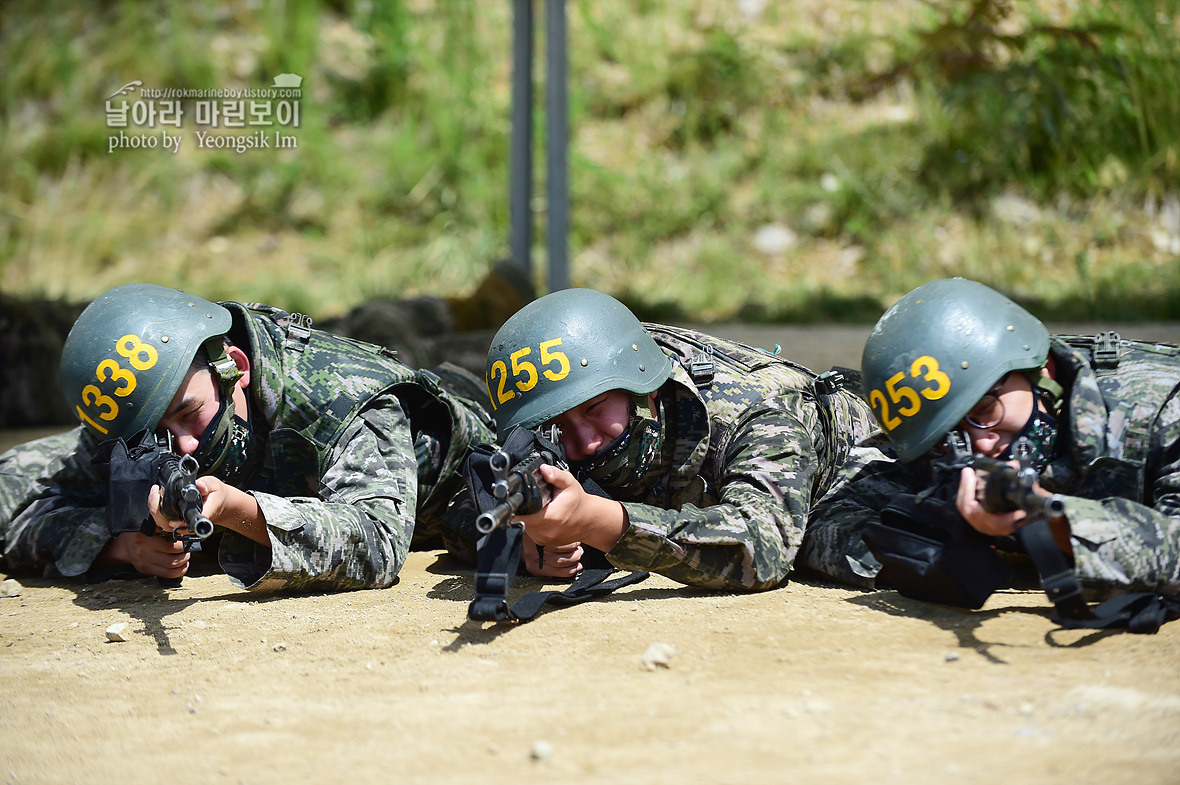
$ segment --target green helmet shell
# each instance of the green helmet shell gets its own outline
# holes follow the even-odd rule
[[[626,306],[607,294],[592,289],[567,289],[552,293],[527,304],[504,323],[494,337],[488,353],[485,379],[500,435],[517,425],[533,428],[603,393],[617,388],[644,395],[653,391],[672,375],[672,362]]]
[[[1008,371],[1042,367],[1047,357],[1050,333],[1040,321],[1007,297],[982,284],[960,277],[929,282],[908,293],[883,314],[867,339],[862,358],[865,389],[875,416],[903,462],[912,461],[926,452],[955,427],[989,389]]]
[[[61,387],[80,422],[103,438],[125,438],[145,428],[154,430],[181,384],[200,346],[214,339],[213,352],[231,326],[232,317],[226,308],[183,291],[150,284],[128,284],[106,291],[87,306],[71,329],[64,344],[59,371]]]

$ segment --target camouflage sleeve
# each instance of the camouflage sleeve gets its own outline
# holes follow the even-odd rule
[[[106,482],[91,462],[96,439],[82,433],[80,427],[19,445],[0,457],[0,494],[4,517],[0,521],[0,544],[4,569],[19,572],[37,571],[47,575],[77,576],[86,573],[110,538],[105,516]]]
[[[760,591],[776,587],[787,577],[800,544],[811,499],[817,451],[812,434],[820,427],[815,407],[797,394],[769,398],[743,416],[726,448],[720,488],[705,490],[719,502],[706,508],[687,504],[677,510],[630,502],[623,503],[629,519],[629,529],[607,555],[614,565],[626,569],[653,571],[686,584],[716,589]]]
[[[1069,523],[1077,575],[1088,585],[1096,584],[1133,591],[1151,591],[1174,595],[1180,592],[1180,400],[1173,398],[1162,410],[1152,437],[1152,458],[1147,467],[1146,494],[1151,500],[1151,506],[1123,498],[1113,497],[1093,500],[1066,496],[1066,517]]]
[[[879,513],[897,493],[911,493],[924,486],[916,479],[911,477],[903,465],[896,462],[886,440],[881,435],[866,441],[854,449],[840,471],[832,489],[812,508],[799,559],[800,566],[842,583],[865,589],[873,589],[881,565],[865,544],[861,533],[867,522],[879,519]]]
[[[80,426],[73,429],[31,440],[14,446],[0,454],[0,537],[14,516],[32,502],[38,481],[49,476],[53,464],[62,460],[76,449],[81,430]]]
[[[253,493],[266,518],[271,544],[270,551],[231,531],[224,534],[219,557],[222,566],[237,585],[256,591],[336,590],[386,587],[392,584],[404,562],[413,532],[417,495],[417,462],[409,424],[398,400],[392,395],[381,395],[363,409],[343,433],[320,480],[319,497],[282,497],[261,493]]]
[[[474,564],[476,559],[476,544],[481,535],[474,526],[478,511],[468,493],[462,472],[465,462],[475,445],[495,443],[494,421],[474,399],[460,394],[455,390],[456,374],[461,373],[470,378],[471,389],[458,392],[482,392],[478,379],[460,369],[452,368],[450,375],[443,375],[443,382],[451,394],[448,406],[450,414],[446,423],[439,422],[435,427],[439,430],[423,429],[418,432],[415,445],[418,453],[420,469],[419,476],[431,478],[425,483],[420,482],[419,499],[412,549],[444,547],[450,555],[463,562]]]

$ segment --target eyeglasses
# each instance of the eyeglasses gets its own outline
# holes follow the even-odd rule
[[[995,427],[1003,420],[1005,413],[1004,405],[1000,396],[1003,390],[1007,377],[1005,376],[990,389],[965,416],[964,420],[967,424],[979,429],[990,429]]]

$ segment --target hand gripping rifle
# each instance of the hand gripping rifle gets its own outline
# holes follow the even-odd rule
[[[162,491],[160,507],[162,515],[171,520],[183,520],[189,533],[178,538],[174,532],[170,533],[174,541],[178,539],[184,542],[186,551],[199,549],[199,542],[209,537],[213,531],[213,524],[203,513],[203,500],[196,484],[199,468],[198,462],[190,455],[178,456],[168,450],[161,452],[156,480]]]
[[[1031,445],[1025,436],[1016,441],[1013,451],[1021,465],[1018,469],[1001,460],[971,454],[967,434],[953,431],[946,440],[947,454],[943,466],[956,472],[964,466],[970,466],[980,473],[983,480],[977,491],[977,497],[986,511],[1000,513],[1023,509],[1029,514],[1017,529],[1016,538],[1033,562],[1047,596],[1054,605],[1052,619],[1063,627],[1097,629],[1125,627],[1132,633],[1155,633],[1163,622],[1180,617],[1180,599],[1150,592],[1129,592],[1116,595],[1092,608],[1086,602],[1081,584],[1072,566],[1058,547],[1048,525],[1049,518],[1065,514],[1065,498],[1058,494],[1040,495],[1032,491],[1038,475],[1031,465]]]
[[[1054,605],[1052,620],[1065,628],[1098,629],[1124,627],[1135,633],[1155,633],[1163,622],[1180,617],[1180,600],[1151,592],[1130,592],[1117,595],[1092,608],[1088,605],[1075,570],[1058,547],[1049,526],[1049,518],[1065,514],[1065,498],[1058,494],[1041,495],[1032,490],[1038,476],[1032,465],[1030,443],[1022,437],[1014,446],[1019,469],[1004,461],[972,454],[966,433],[953,432],[947,436],[943,458],[931,462],[936,474],[934,485],[918,494],[897,494],[881,512],[880,520],[866,522],[862,537],[898,591],[909,598],[979,609],[994,590],[1006,582],[1012,573],[992,546],[995,540],[976,531],[957,512],[955,500],[961,468],[971,467],[981,475],[976,495],[984,509],[995,514],[1024,509],[1028,514],[1014,535],[1035,566],[1046,595]]]
[[[524,531],[520,524],[511,522],[514,517],[539,512],[553,497],[553,489],[540,474],[540,465],[547,464],[568,470],[557,429],[549,428],[545,434],[518,426],[505,435],[502,445],[477,445],[464,463],[464,478],[475,506],[480,512],[474,524],[483,536],[478,540],[474,599],[468,609],[468,619],[514,624],[532,620],[544,604],[571,605],[595,598],[646,578],[647,572],[637,572],[609,580],[615,569],[601,552],[584,544],[583,569],[566,589],[529,592],[517,598],[510,608],[508,601],[510,586],[519,566]],[[588,479],[580,479],[587,492],[605,495],[601,488]]]
[[[146,535],[157,534],[158,528],[148,510],[147,498],[153,484],[161,487],[161,511],[168,519],[185,521],[185,533],[160,532],[161,536],[183,543],[185,552],[201,551],[201,542],[213,533],[213,524],[203,513],[203,501],[196,483],[200,464],[190,455],[180,456],[173,452],[171,434],[152,434],[145,430],[138,433],[127,442],[121,439],[105,442],[96,454],[93,462],[106,466],[109,475],[108,484],[107,524],[112,537],[124,533],[137,531]]]

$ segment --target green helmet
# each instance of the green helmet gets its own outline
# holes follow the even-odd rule
[[[224,307],[179,290],[148,284],[127,284],[107,291],[88,305],[71,328],[63,348],[59,372],[63,392],[81,422],[102,438],[126,438],[144,428],[154,431],[186,375],[198,350],[205,344],[212,361],[225,360],[222,338],[231,327],[231,314]]]
[[[526,305],[505,322],[494,337],[488,353],[485,380],[500,435],[517,425],[533,428],[605,392],[618,388],[643,395],[655,390],[672,375],[672,363],[627,307],[607,294],[589,289],[570,289],[553,292]]]
[[[908,293],[884,313],[868,337],[861,360],[865,389],[874,414],[904,463],[923,455],[957,424],[1003,375],[1014,370],[1040,368],[1047,358],[1050,333],[1040,321],[1010,299],[986,286],[960,277],[929,282]]]

